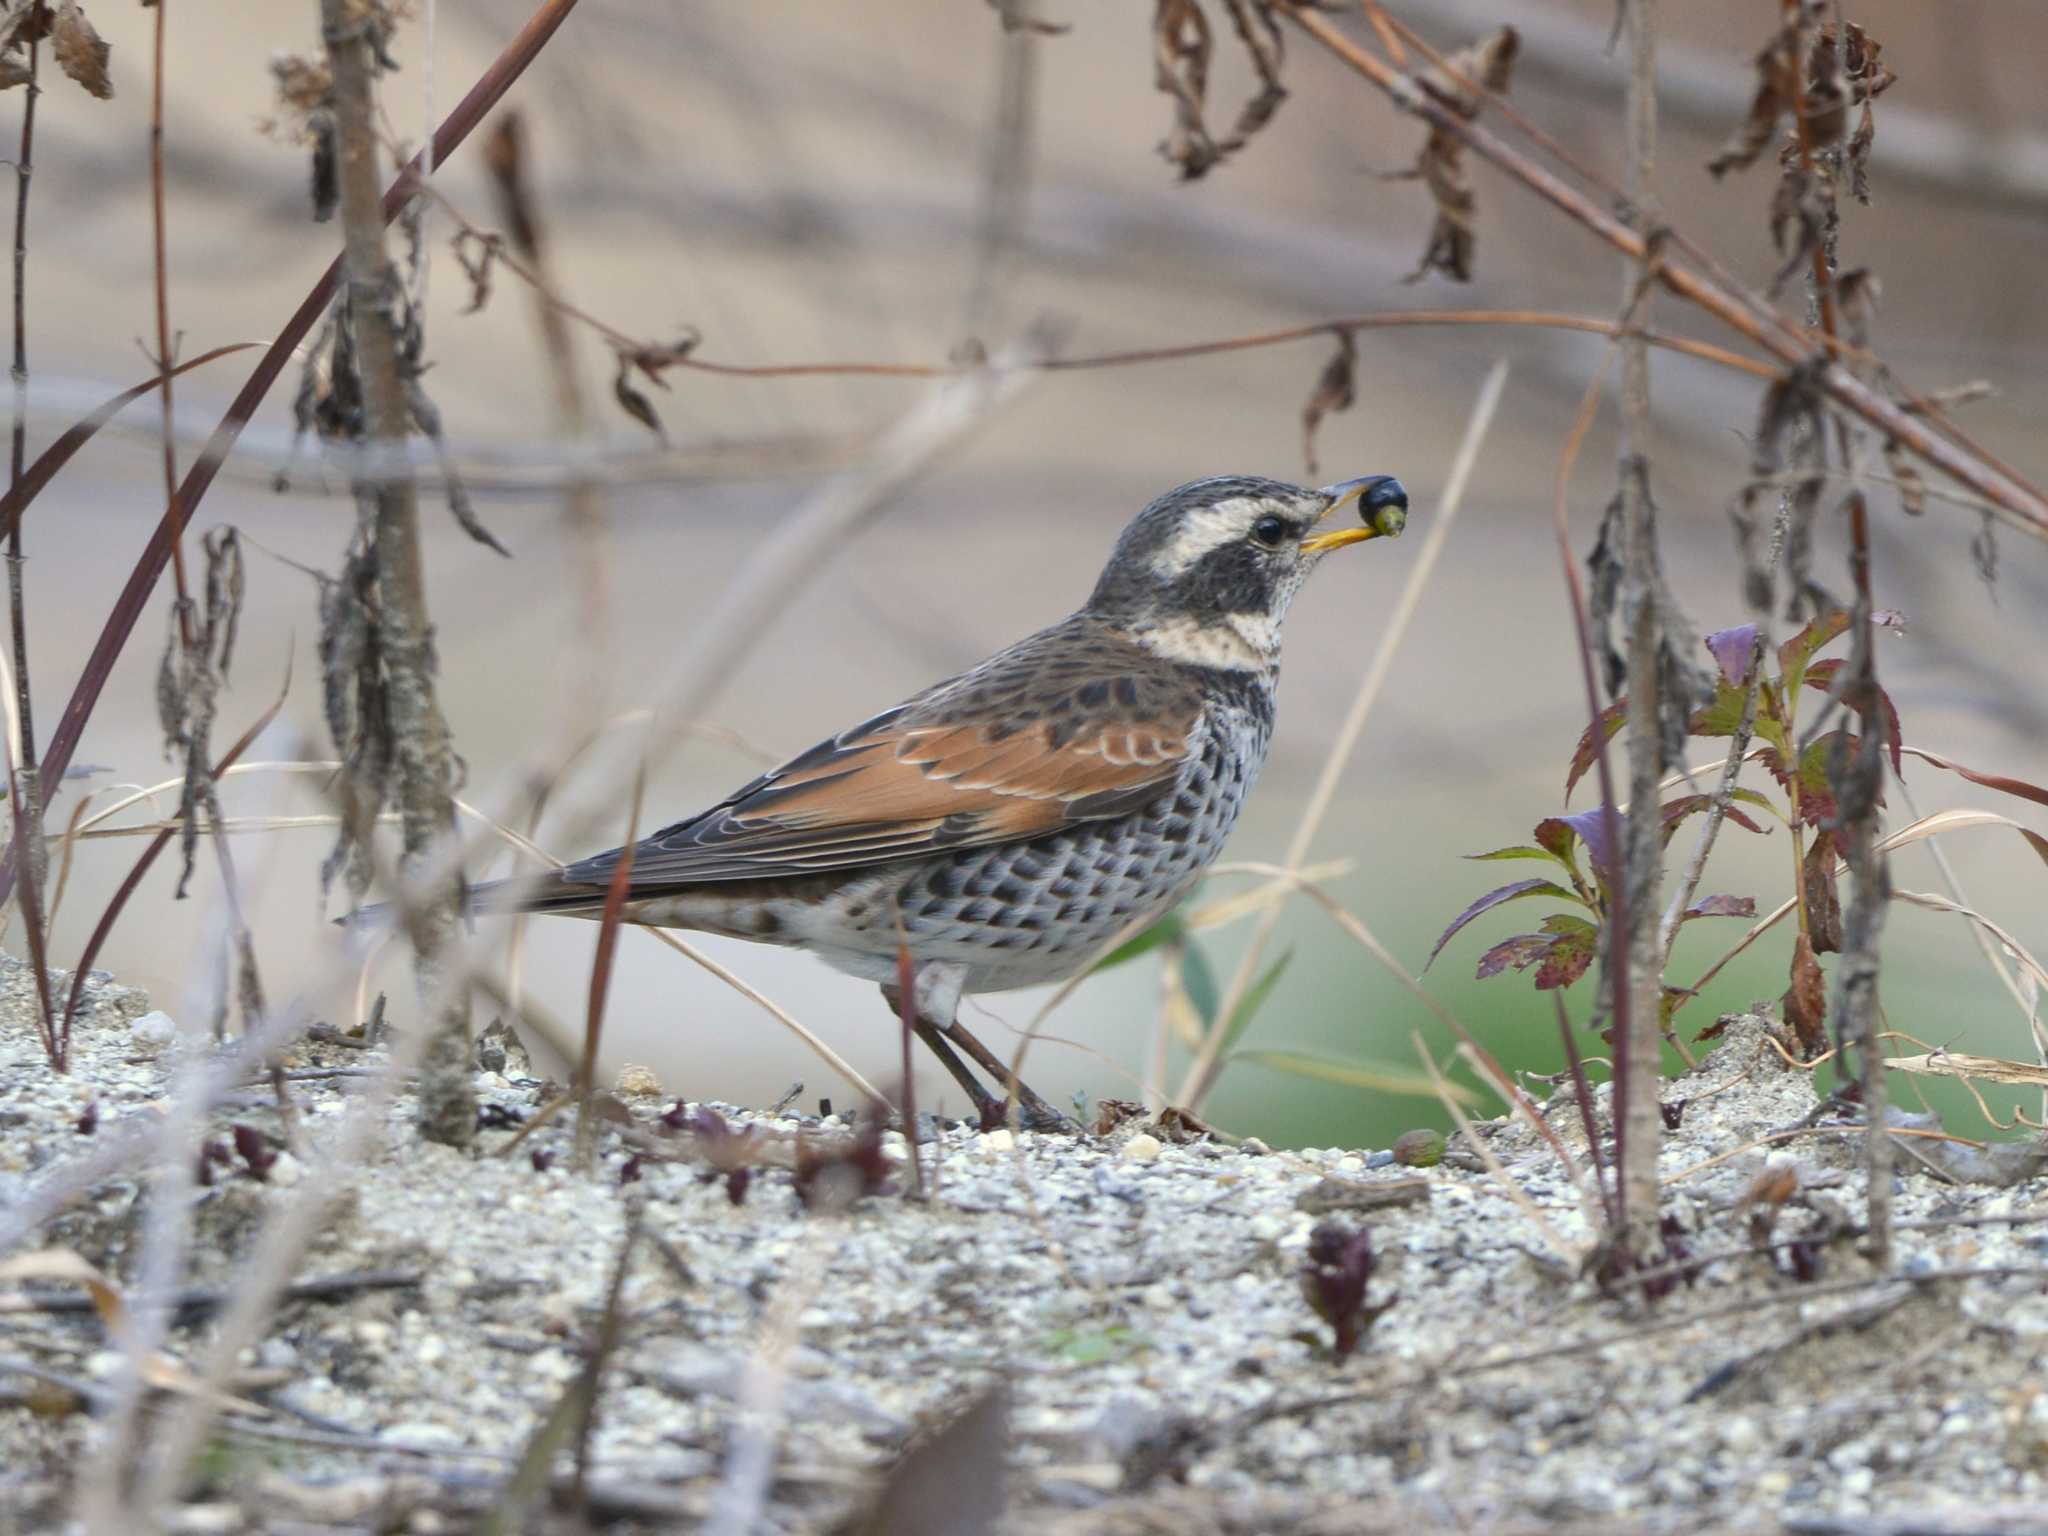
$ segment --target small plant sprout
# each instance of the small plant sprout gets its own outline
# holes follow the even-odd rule
[[[1314,1313],[1333,1330],[1332,1353],[1339,1361],[1349,1357],[1378,1318],[1399,1301],[1395,1294],[1378,1301],[1369,1301],[1366,1292],[1377,1263],[1368,1230],[1326,1219],[1312,1230],[1300,1278],[1302,1294]]]
[[[1814,693],[1822,725],[1834,711],[1841,660],[1815,660],[1818,652],[1849,631],[1851,614],[1840,609],[1818,617],[1776,648],[1771,673],[1757,662],[1765,648],[1757,625],[1742,625],[1709,634],[1704,642],[1716,664],[1714,696],[1688,719],[1688,735],[1704,739],[1737,737],[1748,724],[1758,744],[1753,754],[1775,780],[1783,797],[1782,807],[1758,790],[1729,785],[1724,793],[1688,792],[1661,805],[1664,844],[1695,816],[1712,815],[1758,835],[1768,830],[1746,807],[1759,811],[1790,830],[1800,926],[1787,1005],[1788,1017],[1813,1055],[1827,1049],[1823,1019],[1806,1011],[1803,1002],[1822,996],[1812,956],[1840,947],[1840,908],[1835,886],[1837,809],[1826,766],[1839,737],[1855,746],[1846,724],[1800,735],[1801,696]],[[1536,860],[1553,864],[1561,875],[1510,882],[1479,897],[1452,921],[1429,958],[1433,961],[1453,936],[1481,915],[1513,901],[1536,897],[1565,901],[1578,909],[1553,913],[1533,933],[1510,936],[1482,953],[1475,973],[1480,979],[1533,969],[1536,990],[1566,988],[1583,976],[1598,953],[1618,866],[1602,808],[1544,818],[1533,830],[1532,842],[1470,856],[1482,860]],[[1566,798],[1593,766],[1600,740],[1620,732],[1628,714],[1626,698],[1617,699],[1579,739],[1566,774]],[[1716,894],[1690,900],[1677,914],[1680,924],[1701,917],[1754,917],[1754,897]],[[1885,746],[1897,768],[1901,744],[1897,712],[1884,696]],[[1664,1024],[1690,994],[1667,985],[1663,992]],[[1903,626],[1897,614],[1881,612],[1874,622],[1895,629]]]

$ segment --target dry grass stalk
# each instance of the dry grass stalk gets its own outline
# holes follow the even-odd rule
[[[447,728],[436,697],[432,633],[427,607],[416,489],[409,477],[388,472],[356,488],[367,543],[374,551],[376,599],[374,623],[393,760],[394,789],[402,819],[403,873],[413,878],[436,841],[452,840],[454,764]],[[398,279],[388,256],[375,124],[375,83],[381,68],[383,18],[341,0],[321,0],[321,19],[332,71],[339,202],[344,237],[344,303],[354,333],[366,438],[381,451],[405,441],[413,424],[402,366],[397,318]],[[467,991],[456,987],[420,1025],[428,1034],[419,1093],[420,1130],[432,1140],[465,1146],[475,1131]],[[453,870],[437,878],[409,922],[422,1001],[434,990],[458,922],[461,882]]]
[[[1508,364],[1497,361],[1481,386],[1424,545],[1386,627],[1379,646],[1342,725],[1282,862],[1290,869],[1301,868],[1330,805],[1455,518],[1506,381]],[[1189,1111],[1197,1111],[1216,1080],[1228,1025],[1257,975],[1262,954],[1279,920],[1280,908],[1274,905],[1264,912],[1214,1016],[1216,1021],[1181,1084],[1177,1102]]]

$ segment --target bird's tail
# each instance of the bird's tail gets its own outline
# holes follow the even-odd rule
[[[571,914],[601,910],[605,894],[581,888],[564,889],[547,884],[545,879],[522,878],[486,882],[465,887],[463,895],[463,915],[467,921],[482,916],[539,913]],[[354,931],[375,933],[397,925],[398,911],[393,903],[381,902],[360,907],[336,921]]]

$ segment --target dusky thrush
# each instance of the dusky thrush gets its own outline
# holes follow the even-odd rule
[[[1058,1125],[1063,1119],[957,1021],[962,996],[1064,980],[1177,903],[1217,857],[1268,755],[1284,615],[1309,573],[1328,551],[1401,529],[1408,497],[1393,476],[1371,476],[1316,490],[1252,476],[1193,481],[1156,499],[1125,528],[1091,596],[1077,612],[765,773],[716,805],[656,832],[634,846],[624,920],[694,930],[807,950],[837,969],[879,983],[892,1009],[902,1010],[900,954],[909,953],[914,1028],[988,1120],[1005,1109],[954,1051],[957,1045],[1016,1098],[1025,1125]],[[477,889],[482,908],[599,917],[622,850],[613,848],[541,877]],[[1317,529],[1333,511],[1356,502],[1359,525]]]

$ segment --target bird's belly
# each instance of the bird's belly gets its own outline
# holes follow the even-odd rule
[[[802,890],[776,891],[768,881],[742,892],[713,886],[637,904],[632,918],[806,949],[840,970],[875,981],[894,981],[899,947],[907,947],[914,962],[960,965],[968,993],[998,991],[1066,979],[1115,940],[1163,914],[1182,898],[1219,854],[1258,772],[1264,741],[1217,743],[1176,791],[1133,816],[1081,826],[1049,838],[966,848],[811,882]]]
[[[909,869],[887,886],[914,959],[958,963],[968,968],[967,992],[997,991],[1070,977],[1112,941],[1149,923],[1179,902],[1221,850],[1251,781],[1247,766],[1234,761],[1215,774],[1198,776],[1177,801],[1142,815],[1033,842],[967,850]]]

